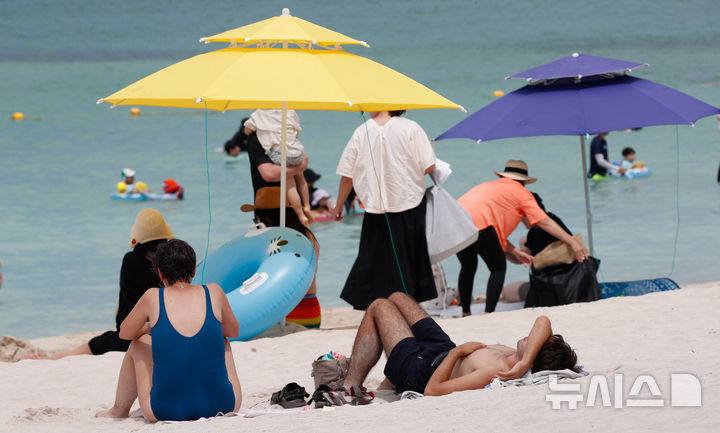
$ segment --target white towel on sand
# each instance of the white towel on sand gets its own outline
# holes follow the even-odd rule
[[[498,378],[494,378],[492,382],[487,386],[491,389],[495,389],[508,386],[516,386],[535,385],[547,383],[552,375],[556,375],[560,379],[575,379],[586,376],[589,374],[581,368],[582,366],[575,367],[581,371],[579,373],[569,369],[559,370],[545,370],[534,373],[529,370],[522,377],[506,381],[503,381]]]

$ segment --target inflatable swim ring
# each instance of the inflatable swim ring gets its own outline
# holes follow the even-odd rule
[[[633,179],[647,177],[652,173],[646,166],[642,168],[637,168],[631,169],[627,171],[623,174],[615,173],[611,173],[610,176],[618,178]]]
[[[335,221],[334,217],[332,215],[329,211],[323,211],[319,212],[317,211],[313,211],[313,223]]]
[[[199,263],[193,283],[202,284],[204,266],[204,282],[218,283],[227,295],[230,306],[240,325],[238,340],[247,340],[270,328],[284,318],[302,299],[311,284],[316,269],[316,256],[312,243],[301,233],[286,227],[265,227],[262,223],[252,227],[247,233],[228,242],[208,256],[204,263]]]
[[[170,194],[165,193],[161,194],[151,193],[142,194],[138,193],[128,194],[121,194],[115,193],[110,196],[111,200],[132,201],[161,200],[181,200],[176,193]]]

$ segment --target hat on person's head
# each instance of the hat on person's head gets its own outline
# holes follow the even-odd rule
[[[134,177],[136,173],[135,170],[134,170],[130,168],[124,168],[121,173],[121,174],[123,178]]]
[[[311,184],[317,181],[321,178],[321,175],[315,172],[311,169],[305,169],[303,173],[305,179],[308,184]]]
[[[254,205],[248,204],[244,204],[240,207],[243,212],[250,212],[259,209],[279,209],[280,205],[280,194],[281,192],[280,187],[264,187],[257,190],[255,197]],[[300,207],[298,206],[292,206],[289,202],[286,195],[286,207]]]
[[[155,209],[151,208],[147,208],[140,211],[136,217],[135,222],[130,231],[131,240],[129,246],[134,248],[138,244],[160,239],[170,239],[174,238],[171,228],[165,221],[161,213]]]
[[[163,181],[163,189],[165,193],[173,193],[177,192],[180,188],[180,185],[173,179],[166,179],[164,180]]]
[[[494,172],[497,176],[509,178],[515,180],[522,181],[526,184],[530,184],[536,182],[538,178],[533,178],[528,176],[528,166],[524,161],[520,160],[509,160],[506,164],[504,171],[499,172],[494,170]]]
[[[311,205],[313,206],[317,206],[320,201],[325,198],[330,198],[331,196],[326,190],[322,189],[317,189],[313,194],[313,195],[311,199]]]

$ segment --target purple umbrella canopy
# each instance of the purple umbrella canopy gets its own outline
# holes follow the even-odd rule
[[[650,66],[646,63],[632,62],[614,59],[574,53],[573,55],[562,58],[543,65],[538,66],[505,78],[508,79],[512,78],[525,79],[529,81],[554,79],[561,78],[580,78],[617,72],[628,72],[635,68],[642,66]]]
[[[482,108],[436,138],[438,140],[449,138],[470,138],[479,141],[513,137],[560,135],[583,135],[656,125],[681,124],[692,124],[700,118],[720,113],[719,109],[688,95],[652,81],[623,75],[608,79],[592,79],[574,84],[571,79],[559,80],[551,84],[527,85],[504,96]]]

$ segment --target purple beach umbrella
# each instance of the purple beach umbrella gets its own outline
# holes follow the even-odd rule
[[[506,77],[506,79],[514,78],[523,79],[528,81],[543,80],[547,80],[561,78],[574,78],[581,79],[584,77],[607,74],[618,72],[628,72],[638,67],[645,66],[650,66],[646,63],[640,63],[575,53],[573,55],[562,58],[543,65],[538,66],[514,75]]]
[[[572,78],[567,78],[525,86],[500,98],[477,111],[439,136],[435,140],[450,138],[469,138],[478,141],[515,137],[562,135],[580,135],[583,168],[588,236],[590,252],[594,254],[586,172],[585,136],[605,132],[656,125],[687,124],[692,125],[700,118],[720,113],[719,109],[686,94],[654,82],[630,76],[614,75],[587,77],[580,82]]]

